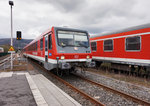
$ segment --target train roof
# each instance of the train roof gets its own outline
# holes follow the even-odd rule
[[[49,29],[36,38],[33,40],[23,48],[23,49],[34,43],[38,40],[42,38],[43,36],[51,31],[51,28],[49,28]]]
[[[91,38],[96,38],[97,37],[110,35],[115,34],[126,32],[131,31],[138,30],[139,29],[150,28],[150,23],[146,24],[140,25],[139,26],[129,27],[125,29],[118,30],[106,33],[95,35],[89,37]]]
[[[61,31],[61,29],[65,30],[69,30],[81,32],[86,32],[88,31],[84,30],[74,28],[62,27],[53,27],[56,29],[60,29]]]

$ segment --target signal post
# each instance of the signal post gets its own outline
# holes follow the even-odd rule
[[[14,5],[13,1],[9,1],[9,5],[11,6],[11,47],[13,47],[13,28],[12,15],[12,6]],[[11,51],[11,71],[13,68],[13,55]]]

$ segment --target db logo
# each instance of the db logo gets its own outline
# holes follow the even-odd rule
[[[79,58],[79,55],[74,55],[74,58],[77,58],[75,59]]]

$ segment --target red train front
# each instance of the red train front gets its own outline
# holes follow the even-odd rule
[[[24,48],[24,55],[28,57],[32,58],[44,64],[44,67],[48,70],[57,69],[58,72],[58,69],[61,74],[62,70],[64,69],[70,69],[75,70],[73,69],[77,66],[88,67],[92,67],[95,65],[91,60],[92,57],[91,52],[89,41],[88,32],[86,31],[75,29],[66,28],[54,27],[50,28],[52,29],[44,33],[39,37],[34,40]],[[60,71],[61,69],[61,72]]]

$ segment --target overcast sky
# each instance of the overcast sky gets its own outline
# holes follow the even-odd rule
[[[88,31],[91,34],[98,34],[110,31],[113,31],[129,27],[143,24],[150,23],[150,0],[12,0],[14,1],[13,14],[13,25],[14,27],[13,32],[14,32],[13,36],[16,37],[16,32],[17,30],[22,31],[23,38],[26,39],[33,39],[38,36],[43,32],[50,28],[52,26],[58,26],[60,27],[65,26],[73,28],[83,29]],[[8,3],[9,0],[0,0],[0,38],[9,38],[10,36],[10,7]]]

